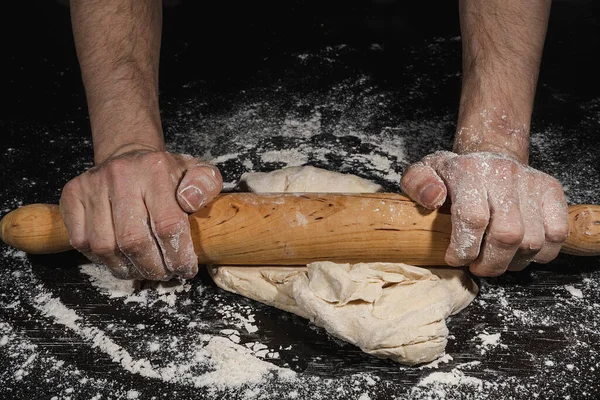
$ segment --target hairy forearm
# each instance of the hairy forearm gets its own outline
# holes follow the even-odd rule
[[[480,151],[500,152],[514,157],[524,163],[528,163],[530,123],[551,0],[460,0],[460,19],[463,47],[463,76],[460,106],[454,149],[458,154]]]
[[[74,37],[89,109],[96,165],[112,156],[129,150],[146,148],[164,151],[164,146],[158,102],[158,77],[162,16],[162,4],[160,0],[70,0]]]

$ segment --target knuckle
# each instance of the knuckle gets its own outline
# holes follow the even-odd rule
[[[452,206],[451,212],[457,224],[462,228],[478,229],[482,229],[486,227],[490,221],[490,217],[489,210],[475,207],[469,207],[461,205],[459,206]]]
[[[90,249],[90,244],[88,240],[85,236],[76,236],[68,238],[72,247],[81,252],[82,251],[86,251]]]
[[[127,159],[121,158],[115,158],[106,165],[106,169],[108,173],[112,179],[117,179],[128,175],[131,168],[131,163]]]
[[[545,238],[548,242],[555,243],[564,243],[569,235],[569,228],[568,224],[561,224],[559,225],[552,225],[547,227],[545,234]]]
[[[165,152],[154,151],[149,153],[144,154],[143,158],[143,162],[144,166],[154,172],[158,172],[167,170],[172,161],[169,154]]]
[[[152,153],[148,153],[145,158],[145,165],[151,170],[156,173],[158,172],[165,171],[168,165],[168,161],[166,155],[167,154],[154,152]]]
[[[62,197],[69,197],[74,195],[77,189],[78,185],[78,184],[76,179],[72,179],[65,184],[62,190]]]
[[[70,203],[74,201],[80,195],[81,191],[81,185],[78,180],[79,179],[75,178],[66,183],[62,189],[60,199],[60,203]]]
[[[547,180],[546,184],[548,188],[554,190],[558,192],[562,192],[563,190],[563,186],[558,179],[555,178],[549,175],[546,175],[548,179]]]
[[[524,235],[524,231],[522,227],[516,226],[512,229],[505,229],[508,227],[503,227],[503,229],[490,232],[492,236],[496,242],[502,245],[511,246],[519,245],[522,243]]]
[[[542,235],[528,235],[524,236],[520,246],[520,250],[521,249],[527,252],[539,252],[543,247],[546,238]]]
[[[154,221],[154,228],[157,236],[161,238],[171,238],[179,235],[186,231],[187,225],[187,220],[180,215],[173,215],[161,218]]]
[[[564,189],[562,183],[555,178],[549,175],[546,175],[546,179],[543,179],[540,183],[544,190],[547,202],[554,203],[556,207],[560,204],[566,205],[566,200],[564,194]]]
[[[152,244],[152,240],[147,233],[143,232],[133,231],[135,232],[127,232],[118,236],[117,239],[117,245],[120,250],[125,254],[129,256],[142,253]]]
[[[96,241],[91,243],[90,244],[90,250],[96,255],[100,257],[104,257],[114,255],[116,251],[116,247],[113,242],[103,241]]]

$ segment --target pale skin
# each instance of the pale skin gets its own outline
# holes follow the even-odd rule
[[[437,209],[450,197],[453,228],[445,259],[448,264],[456,266],[469,265],[471,272],[480,276],[497,276],[508,270],[521,270],[531,262],[546,263],[556,258],[569,232],[566,201],[561,184],[553,177],[528,167],[529,149],[529,130],[540,63],[550,8],[550,0],[523,1],[519,0],[461,0],[460,5],[460,18],[463,46],[463,78],[458,122],[453,151],[435,153],[410,166],[402,177],[401,186],[404,192],[426,208]]]
[[[158,70],[162,16],[161,0],[70,0],[75,41],[88,103],[94,146],[95,167],[68,182],[63,190],[60,207],[72,245],[92,260],[106,264],[117,277],[127,279],[169,280],[173,277],[192,278],[198,271],[187,216],[212,200],[221,191],[222,179],[217,168],[194,157],[165,152],[158,101]],[[509,269],[522,269],[532,261],[548,262],[555,258],[568,233],[567,206],[561,186],[554,178],[528,167],[529,126],[550,5],[548,0],[463,0],[460,4],[461,26],[463,41],[463,81],[457,130],[453,152],[437,152],[410,166],[402,177],[401,186],[405,193],[426,208],[439,208],[448,197],[452,203],[453,232],[446,256],[449,265],[469,265],[474,275],[495,276]]]
[[[72,245],[92,260],[106,264],[116,277],[128,279],[168,280],[175,276],[191,279],[197,272],[197,258],[194,251],[187,215],[211,201],[221,191],[222,179],[217,168],[193,157],[166,152],[164,143],[158,104],[158,71],[162,17],[161,0],[70,0],[75,41],[88,103],[94,145],[95,167],[68,182],[62,192],[60,207]]]

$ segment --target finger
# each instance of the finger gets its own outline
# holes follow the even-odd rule
[[[120,194],[113,196],[112,207],[112,215],[117,245],[121,252],[127,257],[137,270],[145,279],[165,281],[171,279],[173,275],[166,268],[159,248],[152,233],[149,222],[149,215],[140,192],[131,187],[127,189],[122,187],[123,183],[115,183],[115,191]]]
[[[111,206],[108,196],[95,196],[88,199],[86,210],[86,232],[90,245],[90,249],[96,259],[95,261],[106,265],[114,276],[120,279],[142,279],[143,277],[120,250],[117,245],[113,223]]]
[[[548,263],[557,257],[563,244],[566,240],[569,234],[568,207],[562,187],[557,180],[555,183],[551,184],[544,196],[542,206],[543,221],[545,233],[545,242],[542,248],[533,260],[539,263]]]
[[[496,276],[500,275],[506,271],[511,261],[514,257],[523,239],[524,233],[524,226],[518,199],[515,197],[511,197],[500,200],[495,197],[490,199],[491,207],[491,216],[489,225],[481,250],[479,257],[470,265],[470,271],[477,276]]]
[[[452,229],[450,243],[446,252],[445,259],[449,265],[458,266],[466,265],[476,259],[479,253],[482,239],[489,222],[490,216],[489,208],[487,200],[487,195],[481,184],[477,184],[471,175],[467,175],[463,179],[459,179],[456,183],[456,187],[452,187],[450,194],[452,202],[451,211]]]
[[[219,170],[215,167],[208,164],[202,164],[189,167],[185,173],[183,178],[180,183],[177,190],[177,201],[182,209],[188,213],[193,213],[209,202],[220,193],[222,186],[222,178]]]
[[[167,269],[177,275],[185,279],[191,279],[197,274],[198,268],[198,261],[195,253],[190,231],[190,227],[188,217],[186,213],[182,211],[175,198],[173,191],[154,191],[145,195],[145,201],[150,214],[151,228],[161,251]]]
[[[85,217],[85,208],[78,195],[78,184],[73,181],[69,181],[65,186],[62,191],[59,203],[59,210],[67,230],[71,246],[82,253],[89,252],[89,242],[86,234]]]
[[[445,201],[447,194],[446,186],[434,169],[421,162],[418,162],[408,167],[401,179],[400,185],[403,192],[412,199],[425,208],[433,210],[440,207]]]
[[[507,270],[514,271],[519,271],[524,269],[531,263],[542,248],[545,242],[543,219],[541,208],[541,202],[536,199],[521,200],[521,213],[524,223],[524,232],[523,239],[515,255],[509,265]]]

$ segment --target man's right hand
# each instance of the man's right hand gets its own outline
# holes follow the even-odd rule
[[[66,226],[72,246],[85,255],[92,261],[104,263],[117,278],[128,279],[168,280],[177,275],[188,280],[196,275],[198,268],[187,215],[196,211],[209,202],[219,193],[222,187],[222,178],[217,168],[194,157],[160,151],[134,150],[109,159],[68,182],[64,187],[60,201],[60,210]]]

